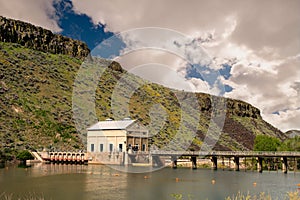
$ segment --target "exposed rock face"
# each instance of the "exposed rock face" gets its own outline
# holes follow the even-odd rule
[[[228,111],[230,114],[242,117],[249,117],[254,118],[256,119],[261,117],[260,114],[260,110],[257,108],[245,102],[237,100],[227,99],[227,107]]]
[[[57,34],[52,33],[50,30],[47,30],[40,27],[37,27],[31,24],[16,20],[8,19],[4,17],[0,16],[0,41],[5,42],[17,43],[28,48],[41,51],[46,52],[57,54],[63,54],[82,59],[89,55],[90,51],[85,43],[80,41],[71,39],[67,37]]]
[[[290,130],[285,133],[286,134],[288,138],[293,138],[297,136],[300,137],[300,130]]]
[[[163,147],[177,137],[178,130],[182,128],[186,132],[195,127],[196,135],[190,147],[191,150],[199,150],[204,141],[213,145],[213,150],[252,150],[256,135],[266,135],[276,137],[283,141],[288,136],[262,119],[259,109],[243,101],[218,97],[203,93],[193,93],[182,91],[176,91],[157,84],[148,82],[124,70],[119,63],[92,57],[87,57],[93,66],[109,66],[101,74],[95,96],[86,103],[95,104],[96,115],[91,112],[83,112],[84,108],[72,105],[72,90],[78,70],[81,66],[80,60],[88,55],[89,50],[84,43],[64,37],[60,35],[56,35],[49,31],[26,23],[0,17],[0,152],[7,157],[9,151],[12,155],[15,149],[43,148],[50,144],[53,147],[66,150],[83,148],[84,143],[78,133],[78,129],[75,125],[72,116],[77,112],[80,116],[83,131],[91,125],[89,121],[90,118],[102,120],[114,117],[112,106],[112,98],[117,100],[114,108],[118,108],[118,116],[128,116],[139,121],[155,133],[151,140],[157,147]],[[76,92],[78,99],[93,95],[91,90]],[[181,148],[181,144],[188,145],[184,137],[178,143],[174,142],[175,148]],[[158,109],[163,110],[163,114],[152,114],[155,105],[159,105]],[[159,122],[164,125],[158,129],[152,127],[151,122]],[[190,105],[192,109],[183,112],[185,104]],[[86,88],[88,82],[78,82]],[[125,105],[130,96],[129,106]],[[179,99],[184,100],[184,104],[179,103]],[[121,80],[125,74],[128,79]],[[136,84],[142,85],[137,90]],[[40,51],[50,52],[46,55]],[[61,54],[66,55],[54,55],[50,53]],[[130,95],[128,91],[135,91]],[[198,101],[194,101],[195,95]],[[84,137],[86,133],[82,132]]]

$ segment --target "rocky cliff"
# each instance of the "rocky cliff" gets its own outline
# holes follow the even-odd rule
[[[190,127],[195,127],[195,136],[189,149],[199,150],[203,142],[218,141],[214,146],[214,150],[252,150],[255,137],[262,134],[276,137],[282,140],[286,139],[286,135],[262,119],[259,109],[243,101],[218,97],[202,93],[191,93],[183,91],[179,91],[146,81],[134,75],[127,72],[116,62],[89,57],[90,63],[84,62],[87,66],[99,69],[97,60],[102,60],[106,67],[102,72],[96,90],[79,92],[77,99],[86,99],[85,97],[93,96],[88,105],[92,105],[97,113],[84,112],[84,108],[74,105],[72,98],[75,78],[77,77],[79,69],[84,68],[82,58],[88,54],[88,50],[84,43],[54,34],[49,31],[22,22],[0,18],[1,25],[0,30],[0,152],[0,158],[10,159],[18,150],[29,149],[53,148],[63,150],[85,149],[83,138],[86,133],[82,133],[91,125],[89,118],[104,120],[108,118],[124,119],[123,100],[129,97],[128,113],[131,118],[138,120],[152,131],[150,126],[153,121],[162,122],[157,134],[153,135],[151,142],[159,147],[172,143],[179,129],[185,134],[189,132]],[[86,114],[79,117],[79,122],[83,124],[81,131],[75,125],[74,116],[77,112]],[[113,98],[118,100],[116,105],[120,118],[113,114],[112,103]],[[150,114],[155,107],[161,112],[161,116]],[[192,106],[196,112],[192,110],[183,111],[184,104]],[[184,143],[186,138],[182,136],[178,144]],[[216,110],[218,103],[226,105]],[[130,96],[126,88],[133,92]],[[218,121],[218,116],[226,116]],[[141,85],[138,89],[134,87],[137,84]],[[123,77],[128,77],[125,81],[121,81]],[[78,82],[85,86],[87,82]],[[119,96],[114,96],[116,91],[118,91]],[[92,78],[85,81],[93,81]],[[213,134],[208,134],[209,130]]]
[[[0,16],[0,41],[4,42],[8,42],[17,43],[28,48],[40,51],[47,52],[55,54],[62,54],[67,55],[81,59],[86,58],[90,51],[86,44],[80,41],[71,39],[67,37],[57,34],[55,34],[50,31],[21,21],[9,19]]]

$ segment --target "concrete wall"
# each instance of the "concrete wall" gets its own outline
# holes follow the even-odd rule
[[[88,159],[89,159],[89,163],[93,163],[98,164],[96,163],[103,164],[122,165],[124,164],[124,158],[125,152],[96,152],[94,153],[87,153]]]
[[[102,152],[111,152],[109,151],[118,152],[120,151],[125,152],[126,150],[126,142],[125,144],[126,138],[126,131],[124,130],[107,130],[105,131],[88,131],[87,138],[87,152],[101,152],[100,145],[102,144],[103,146],[103,150]],[[121,145],[123,149],[119,149],[119,145]],[[92,143],[94,146],[94,150],[92,150]],[[112,144],[112,149],[110,149],[110,148]]]

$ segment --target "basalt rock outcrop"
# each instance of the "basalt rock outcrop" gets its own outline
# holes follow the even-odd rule
[[[61,36],[44,29],[22,22],[0,17],[0,157],[7,159],[18,150],[29,149],[41,149],[45,147],[50,149],[71,150],[85,149],[83,138],[86,134],[78,130],[73,119],[76,112],[83,131],[92,124],[87,119],[105,120],[109,118],[122,119],[126,116],[138,120],[151,131],[151,122],[158,122],[160,126],[157,134],[153,134],[150,142],[159,147],[169,144],[190,146],[190,150],[199,150],[204,141],[214,143],[213,150],[252,150],[255,137],[262,134],[272,136],[283,140],[288,137],[275,127],[262,119],[259,109],[243,101],[218,97],[203,93],[194,93],[167,88],[161,85],[148,82],[128,72],[117,62],[96,58],[89,57],[86,61],[90,61],[92,65],[83,65],[82,60],[90,52],[84,43]],[[74,88],[74,83],[80,69],[91,66],[98,70],[97,62],[105,68],[99,75],[99,81],[96,89],[76,92]],[[91,98],[87,105],[92,105],[96,112],[81,112],[85,109],[73,104],[73,91],[77,99],[88,101],[84,95]],[[172,143],[179,129],[186,135],[193,126],[196,134],[192,144],[187,143],[185,136],[178,138],[180,142]],[[78,81],[85,89],[94,79],[87,77],[85,81]],[[189,105],[192,109],[183,109],[184,105]],[[117,113],[119,118],[113,112],[113,105]],[[130,98],[127,106],[126,98]]]
[[[67,37],[57,34],[52,33],[51,31],[40,27],[35,26],[31,24],[16,20],[8,19],[4,17],[0,16],[0,41],[5,42],[17,43],[28,48],[40,51],[47,52],[55,54],[62,54],[67,55],[81,59],[87,57],[90,51],[85,43],[80,41],[71,39]]]

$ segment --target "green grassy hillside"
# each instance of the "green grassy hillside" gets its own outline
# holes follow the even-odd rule
[[[169,89],[159,85],[147,82],[136,76],[129,74],[117,63],[113,62],[102,74],[96,89],[95,104],[97,119],[103,120],[109,117],[117,119],[129,114],[131,118],[138,120],[154,132],[156,127],[151,127],[151,123],[163,121],[162,126],[159,130],[159,134],[155,134],[152,139],[153,143],[161,147],[172,141],[179,129],[185,134],[192,127],[197,127],[196,136],[190,148],[198,150],[207,134],[209,127],[213,134],[205,140],[213,140],[214,134],[221,131],[221,136],[214,148],[218,150],[248,150],[253,148],[253,142],[256,134],[263,134],[275,136],[284,140],[286,135],[263,120],[258,109],[242,101],[212,97],[207,94],[195,94]],[[0,42],[0,156],[9,158],[17,151],[23,149],[39,149],[44,147],[64,150],[85,149],[84,144],[75,127],[73,119],[72,102],[72,93],[75,78],[83,60],[65,55],[47,53],[26,48],[18,44]],[[140,83],[141,87],[134,91],[132,95],[126,94],[125,88],[130,88],[132,83]],[[191,113],[181,111],[184,104],[191,104],[193,108]],[[216,102],[226,104],[226,109],[214,111]],[[223,114],[226,117],[224,123],[220,125],[214,120]],[[124,99],[129,98],[128,114],[123,108]],[[151,115],[152,108],[157,108],[164,115]],[[117,115],[111,109],[113,99],[120,103],[113,108],[118,111]],[[83,123],[87,127],[92,124],[82,116]],[[125,82],[119,79],[125,75],[128,77]],[[112,96],[118,87],[118,96]],[[79,112],[81,108],[74,108],[75,112]],[[196,97],[198,103],[191,100]],[[184,142],[184,136],[178,140]],[[124,83],[126,87],[122,87]]]

